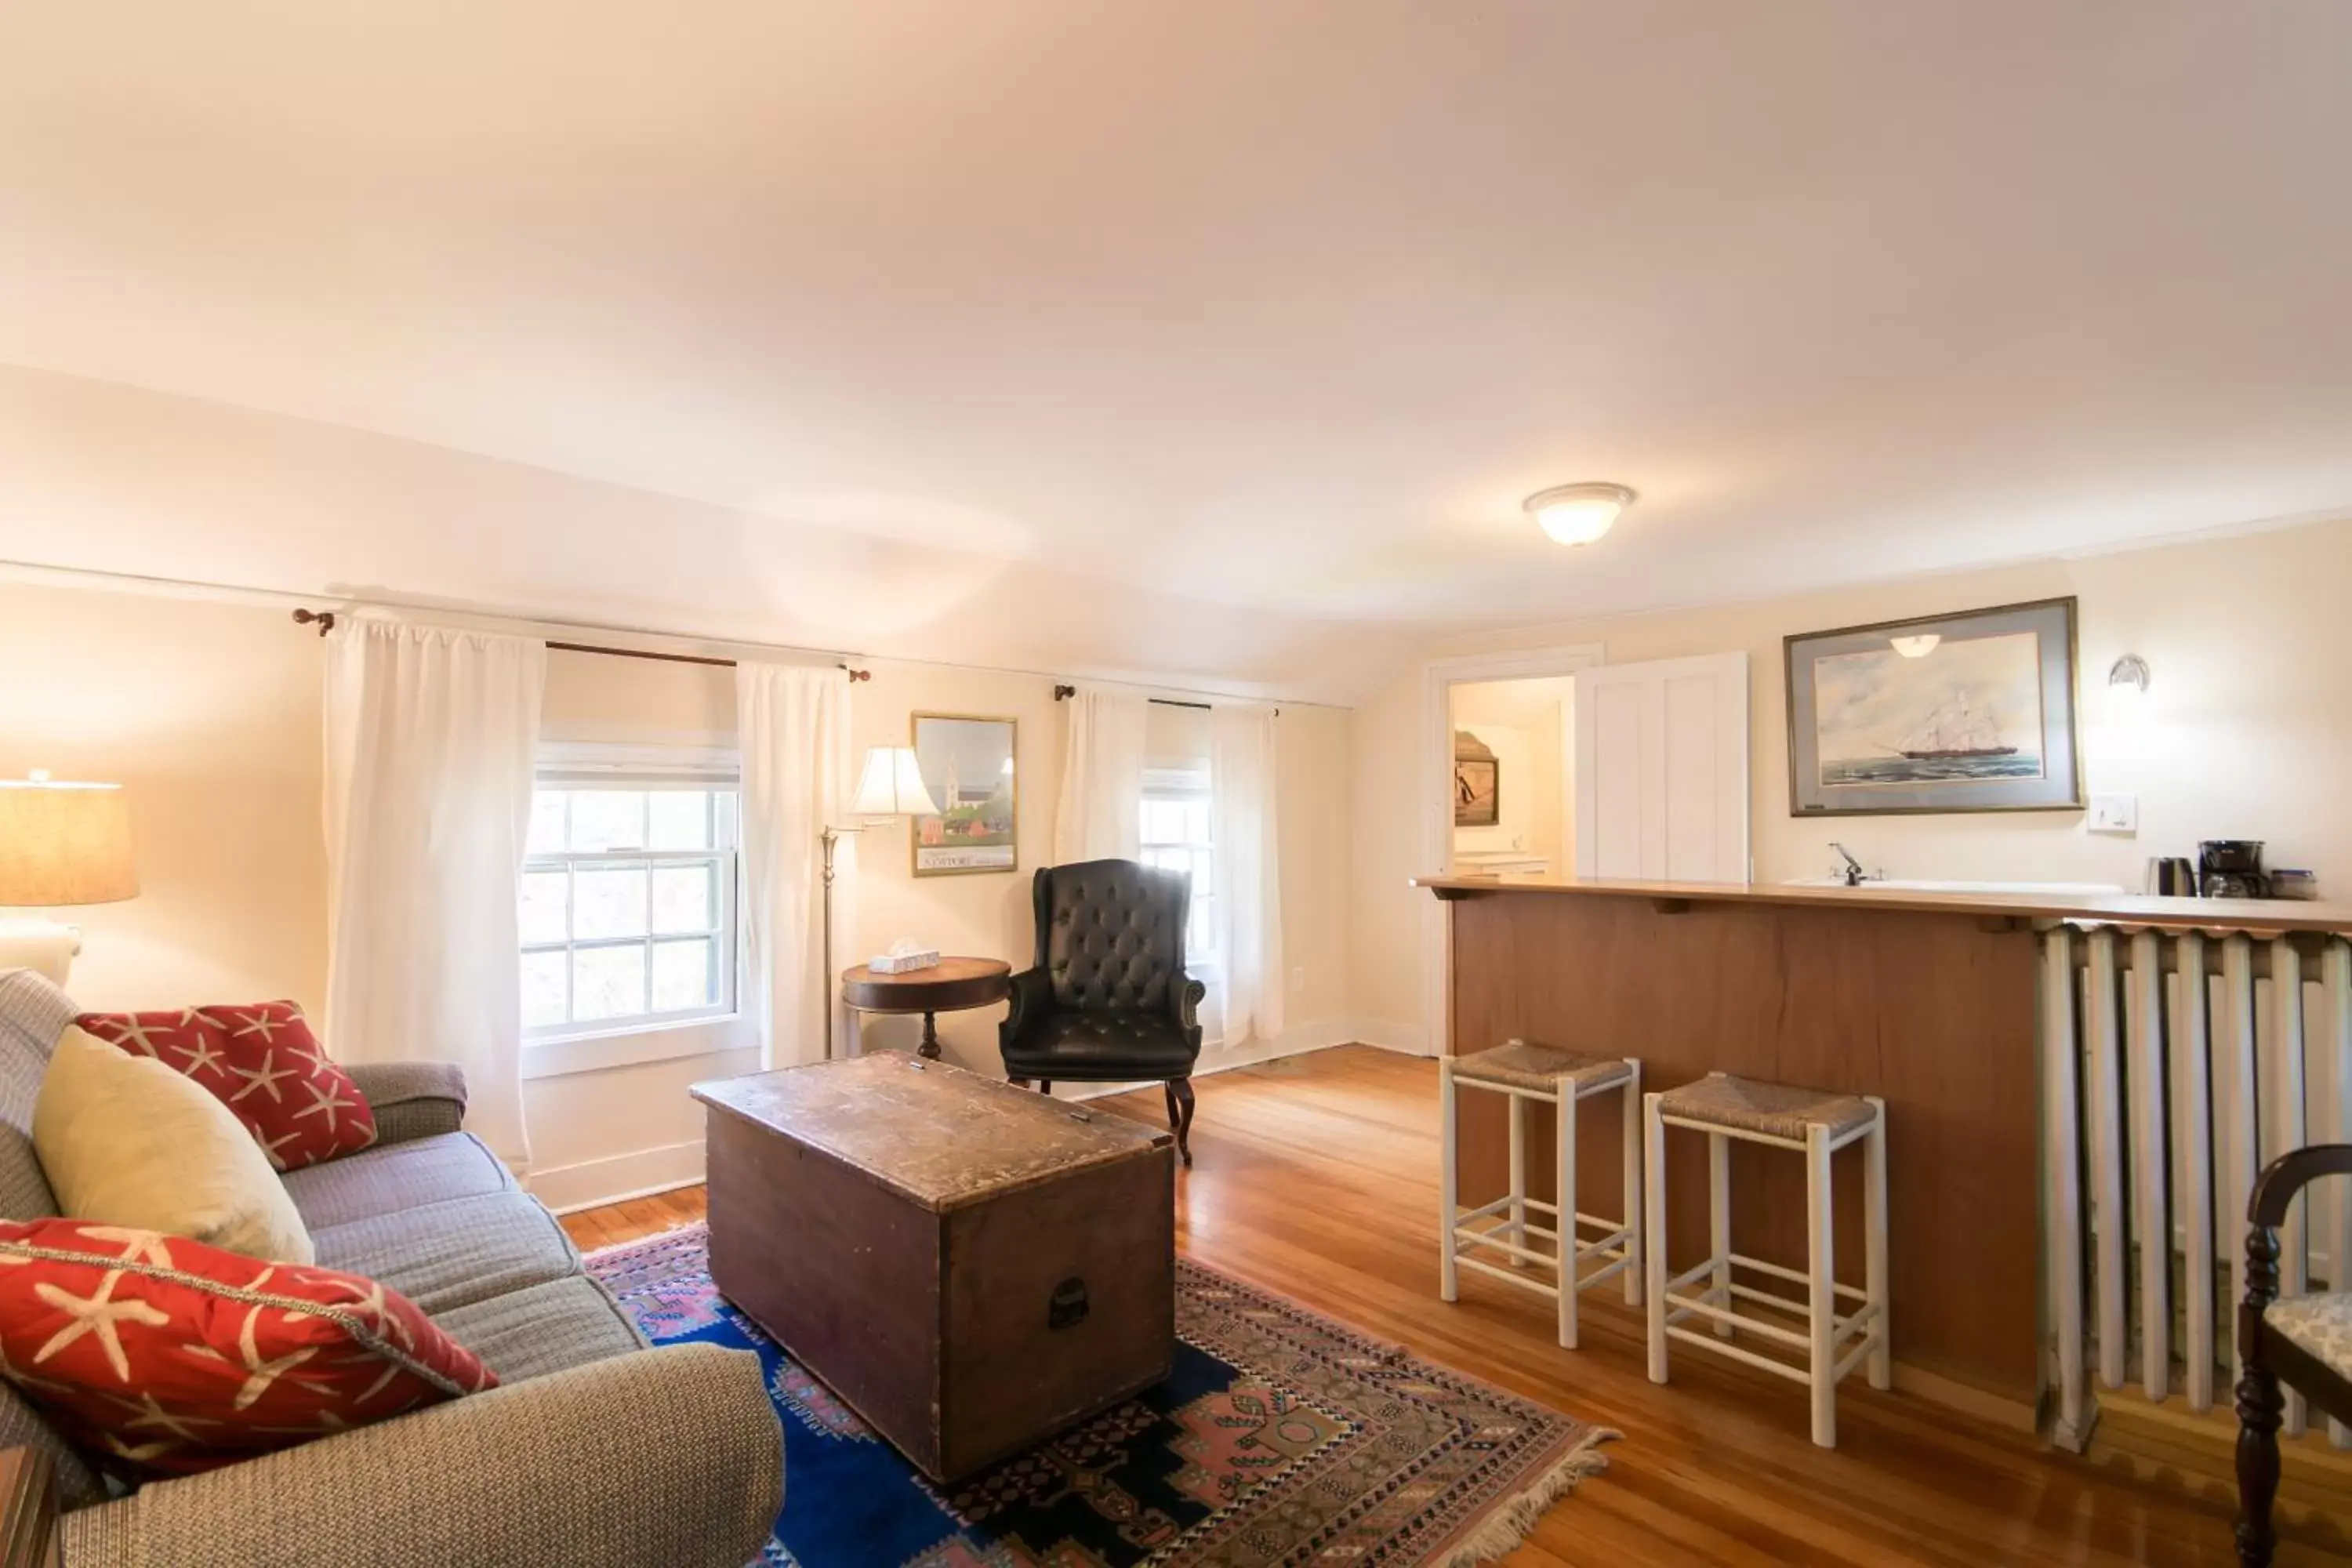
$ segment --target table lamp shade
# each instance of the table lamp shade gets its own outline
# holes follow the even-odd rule
[[[121,787],[110,784],[53,783],[37,778],[0,782],[0,906],[40,908],[118,901],[137,896],[139,889],[131,847],[127,804]]]
[[[868,816],[939,816],[940,812],[924,784],[916,753],[911,747],[873,747],[867,752],[863,777],[852,809],[855,815]]]

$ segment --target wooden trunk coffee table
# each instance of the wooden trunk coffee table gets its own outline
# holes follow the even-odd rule
[[[717,1288],[932,1479],[946,1481],[1012,1454],[1167,1377],[1174,1345],[1173,1140],[1156,1128],[1034,1094],[944,1063],[886,1052],[695,1085],[707,1110],[709,1263]]]
[[[936,1013],[983,1006],[1004,999],[1009,992],[1010,965],[1002,960],[965,957],[942,957],[937,963],[922,969],[894,973],[877,973],[863,963],[844,971],[840,977],[843,1004],[860,1012],[902,1015],[920,1014],[924,1022],[918,1054],[934,1061],[942,1056],[935,1024]]]

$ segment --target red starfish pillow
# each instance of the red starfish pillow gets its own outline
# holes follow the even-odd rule
[[[72,1438],[133,1478],[193,1474],[496,1385],[496,1376],[406,1299],[372,1279],[331,1269],[261,1261],[163,1233],[60,1219],[0,1223],[0,1373]]]
[[[126,1014],[85,1014],[74,1020],[84,1030],[127,1051],[161,1060],[205,1088],[236,1113],[278,1172],[295,1170],[369,1147],[377,1138],[372,1110],[350,1077],[323,1053],[296,1003],[278,1001],[253,1005],[218,1005]]]

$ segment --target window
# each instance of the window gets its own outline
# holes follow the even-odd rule
[[[708,778],[591,777],[543,769],[534,799],[520,902],[523,1017],[528,1043],[666,1027],[730,1016],[735,1010],[738,973],[738,794],[734,784]]]
[[[1210,782],[1206,770],[1149,769],[1139,812],[1140,854],[1145,864],[1188,874],[1192,886],[1186,943],[1187,966],[1194,969],[1214,963],[1214,887]]]

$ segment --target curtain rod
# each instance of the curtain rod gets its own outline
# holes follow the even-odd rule
[[[1213,710],[1214,703],[1151,697],[1145,700],[1149,704],[1199,710]],[[1061,682],[1054,687],[1053,699],[1058,702],[1076,696],[1076,687]],[[1273,709],[1275,716],[1279,717],[1281,709],[1277,706]]]
[[[551,650],[730,668],[738,668],[739,660],[719,657],[619,647],[567,641],[547,640],[544,646]],[[325,637],[337,622],[337,611],[320,612],[298,607],[291,614],[296,625],[317,625],[320,637]],[[871,680],[871,670],[855,668],[845,662],[838,665],[852,683]]]
[[[159,574],[53,565],[0,557],[0,581],[54,584],[86,590],[93,588],[253,605],[292,606],[311,595],[292,591]],[[526,625],[550,630],[609,633],[698,643],[725,645],[837,661],[851,655],[839,650],[764,642],[743,637],[717,637],[662,626],[598,624],[526,610],[408,598],[380,593],[368,601],[393,609]],[[1059,678],[1046,670],[919,657],[875,656],[878,663],[1054,680]],[[1215,702],[1276,701],[1273,698],[1203,690],[1196,694]],[[1101,678],[1105,684],[1160,690],[1192,690],[1174,685]],[[1286,704],[1347,712],[1349,704],[1293,698],[1277,700]]]

